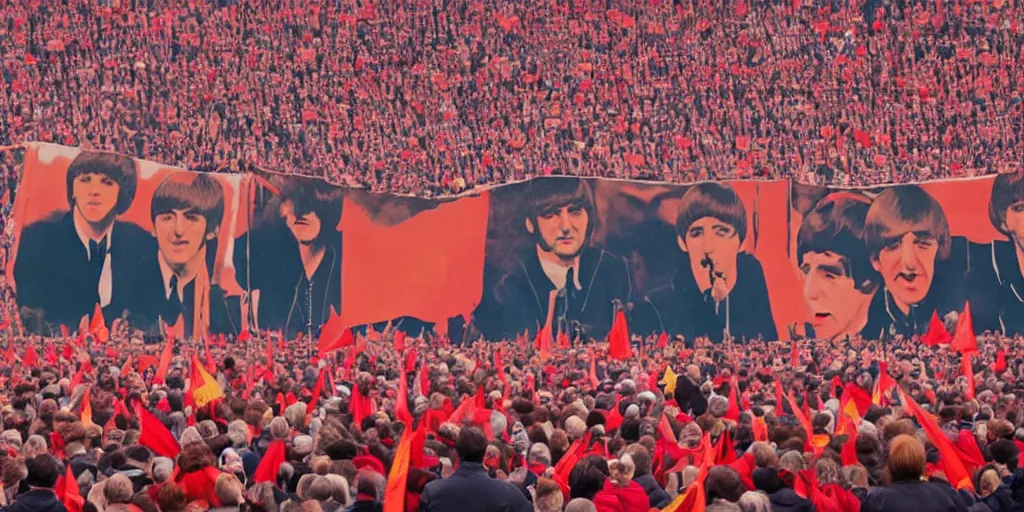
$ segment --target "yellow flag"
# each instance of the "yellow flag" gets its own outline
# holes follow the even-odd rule
[[[665,372],[665,373],[660,382],[661,384],[665,384],[665,395],[669,395],[673,394],[676,386],[677,376],[673,371],[671,367],[667,366]]]
[[[192,367],[190,381],[190,389],[196,406],[200,408],[217,399],[223,398],[224,394],[216,380],[209,373],[198,360],[194,354],[191,359]]]

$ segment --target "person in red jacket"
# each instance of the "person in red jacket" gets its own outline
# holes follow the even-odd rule
[[[594,496],[593,501],[598,512],[645,512],[650,510],[649,500],[646,493],[640,484],[632,480],[635,470],[635,465],[630,455],[626,454],[621,459],[608,461],[609,476],[605,479],[602,489]]]

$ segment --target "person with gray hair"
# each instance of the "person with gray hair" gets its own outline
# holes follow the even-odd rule
[[[551,465],[552,459],[549,447],[542,443],[533,443],[530,447],[527,457],[527,461],[531,466],[538,465],[543,465],[545,469]]]
[[[47,453],[48,449],[46,440],[43,436],[36,434],[29,436],[29,437],[22,447],[21,455],[26,459],[30,458],[42,453]]]
[[[564,512],[597,512],[597,508],[593,502],[585,498],[574,498],[565,507]]]
[[[772,512],[771,502],[768,496],[762,492],[756,491],[747,491],[742,495],[737,503],[739,509],[743,512]]]

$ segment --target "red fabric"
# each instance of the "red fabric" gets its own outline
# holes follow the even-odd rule
[[[973,368],[971,360],[972,358],[971,353],[964,353],[961,359],[961,367],[962,375],[967,379],[967,387],[965,390],[965,398],[969,400],[974,399],[976,395],[975,388],[976,385]]]
[[[657,338],[656,347],[659,348],[663,348],[667,347],[668,342],[668,338],[666,332],[661,332]]]
[[[35,368],[38,364],[39,358],[34,346],[31,345],[26,348],[24,358],[23,356],[22,362],[25,367],[31,368]]]
[[[216,480],[220,473],[217,469],[211,466],[207,466],[197,471],[186,473],[177,473],[174,478],[175,483],[185,492],[188,497],[189,501],[205,501],[212,508],[221,506],[221,502],[217,498],[214,491]]]
[[[325,374],[326,369],[321,369],[317,380],[314,386],[311,399],[307,405],[305,416],[306,422],[308,424],[313,414],[318,403],[323,390]],[[403,379],[402,384],[404,384],[404,373],[402,373]]]
[[[784,394],[783,389],[781,383],[777,380],[775,380],[775,390],[776,412],[776,416],[782,416],[784,413],[784,405],[783,400]]]
[[[353,417],[353,421],[356,425],[360,425],[363,419],[373,413],[372,401],[368,397],[364,397],[359,390],[359,384],[352,385],[352,393],[350,399],[350,412]]]
[[[723,417],[725,419],[726,419],[738,422],[740,414],[740,409],[738,397],[738,382],[734,377],[730,384],[730,391],[728,407]]]
[[[993,366],[993,371],[998,374],[1005,372],[1007,368],[1007,363],[1004,352],[1001,348],[997,354],[996,360]]]
[[[922,336],[921,341],[928,346],[934,346],[948,344],[952,341],[952,338],[941,321],[936,311],[933,311],[926,334]]]
[[[614,484],[611,479],[606,479],[602,490],[595,495],[593,501],[598,512],[648,512],[651,507],[646,493],[637,482],[632,481],[625,487],[619,487]]]
[[[611,411],[607,414],[605,427],[607,432],[610,432],[619,428],[622,424],[623,418],[619,411],[619,407],[622,396],[616,393],[616,401]]]
[[[973,490],[974,486],[969,473],[956,450],[942,431],[934,417],[922,409],[914,400],[897,388],[900,400],[903,405],[916,419],[922,426],[928,438],[939,451],[940,459],[947,479],[955,489],[960,490],[967,488]]]
[[[959,316],[953,337],[953,341],[950,348],[961,353],[978,353],[977,343],[975,338],[969,303],[966,303],[964,310]]]
[[[340,317],[335,312],[332,307],[330,316],[321,331],[321,336],[318,343],[318,351],[321,357],[330,352],[345,347],[354,345],[355,341],[351,330],[345,327]]]
[[[727,465],[731,464],[737,460],[738,456],[732,441],[730,432],[726,429],[719,438],[714,446],[714,465]]]
[[[609,351],[609,356],[613,359],[622,360],[629,359],[632,355],[629,339],[629,333],[624,312],[620,310],[616,314],[612,328],[608,335]]]
[[[59,477],[55,487],[55,492],[58,498],[64,505],[68,512],[82,512],[86,500],[80,494],[79,489],[70,464],[67,464],[67,468],[65,474]]]
[[[977,469],[985,466],[985,461],[975,438],[969,430],[963,429],[959,431],[957,440],[953,444],[953,445],[968,471],[972,473]]]
[[[143,407],[137,407],[137,413],[141,426],[141,433],[139,439],[139,444],[150,448],[155,454],[173,459],[180,453],[181,448],[178,442],[167,428],[151,413]]]
[[[851,383],[844,387],[844,395],[848,394],[850,398],[855,404],[859,414],[862,418],[871,407],[872,403],[871,398],[864,389],[853,383]]]
[[[173,354],[174,338],[168,335],[165,346],[162,352],[157,365],[157,370],[153,382],[156,384],[160,384],[164,382],[166,377]]]
[[[860,501],[850,490],[844,489],[837,484],[828,484],[821,486],[818,493],[819,499],[815,501],[818,512],[825,512],[831,510],[837,512],[860,512]]]
[[[742,480],[748,491],[756,490],[752,478],[753,471],[757,468],[755,458],[753,454],[747,451],[744,455],[728,465],[730,467],[738,472]]]
[[[270,482],[276,485],[278,472],[280,466],[285,460],[286,446],[284,440],[275,440],[271,442],[263,456],[253,476],[254,483]]]

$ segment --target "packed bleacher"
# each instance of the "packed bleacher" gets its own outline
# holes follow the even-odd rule
[[[632,337],[623,353],[622,339],[553,346],[524,338],[457,343],[432,332],[415,338],[395,331],[358,333],[328,352],[269,332],[154,342],[123,326],[43,338],[24,334],[10,286],[0,276],[0,489],[0,510],[25,511],[530,511],[944,511],[1009,512],[1024,509],[1024,468],[1017,467],[1024,442],[1024,342],[990,332],[936,347],[915,338],[780,342]],[[1,28],[0,147],[36,141],[111,150],[200,171],[239,172],[256,168],[312,176],[375,191],[434,196],[550,174],[681,182],[759,177],[844,186],[1021,171],[1024,79],[1024,5],[1019,0],[510,2],[506,1],[329,2],[37,0],[5,3]],[[6,268],[14,232],[11,212],[21,167],[19,151],[0,151],[0,263]]]
[[[284,4],[251,1],[183,2],[150,1],[68,2],[17,2],[6,6],[0,48],[3,54],[0,145],[35,140],[106,149],[193,169],[233,171],[255,167],[314,176],[380,191],[435,195],[546,174],[569,174],[678,182],[743,177],[795,177],[803,181],[855,185],[1001,172],[1019,168],[1022,155],[1022,13],[1018,0],[838,1],[762,1],[478,2],[463,0],[368,3],[291,1]]]

